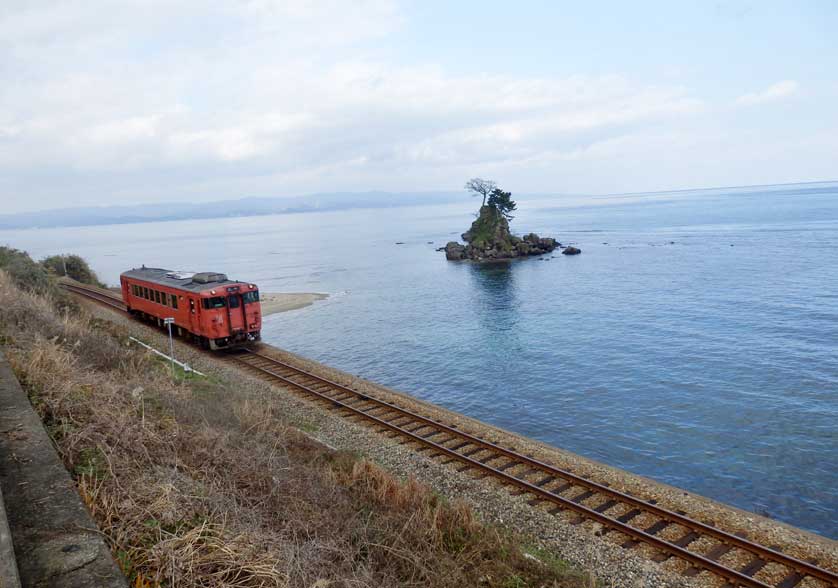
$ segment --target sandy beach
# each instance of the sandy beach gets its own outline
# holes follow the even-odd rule
[[[299,309],[312,305],[314,302],[327,299],[330,294],[320,293],[274,293],[260,292],[260,299],[263,316]],[[121,294],[121,288],[117,286],[107,288],[117,294]]]
[[[272,293],[260,292],[260,299],[263,316],[299,309],[309,306],[317,301],[326,299],[330,295],[322,293]]]

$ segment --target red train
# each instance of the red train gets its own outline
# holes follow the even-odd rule
[[[194,337],[203,347],[215,350],[233,347],[259,340],[261,327],[261,310],[258,288],[253,284],[229,280],[225,274],[208,272],[198,273],[188,273],[144,267],[123,272],[120,277],[123,299],[130,313],[154,320],[162,326],[165,318],[173,318],[177,335]]]

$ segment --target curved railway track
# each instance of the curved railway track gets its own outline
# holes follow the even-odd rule
[[[277,383],[319,400],[346,414],[363,418],[382,431],[389,431],[445,463],[460,462],[459,471],[470,470],[483,476],[491,476],[519,494],[528,495],[530,504],[537,506],[547,502],[553,515],[567,510],[577,515],[577,523],[589,520],[602,524],[603,533],[616,533],[623,547],[631,548],[644,543],[654,549],[653,560],[661,562],[673,557],[688,562],[687,576],[706,571],[725,579],[728,586],[742,586],[756,588],[838,588],[838,574],[818,566],[817,562],[805,561],[688,517],[685,513],[670,510],[567,471],[430,418],[252,350],[226,356],[232,361],[266,380]],[[63,284],[69,290],[123,311],[127,308],[120,299],[92,288]],[[748,562],[740,565],[726,564],[722,561]],[[766,578],[757,578],[764,569]]]

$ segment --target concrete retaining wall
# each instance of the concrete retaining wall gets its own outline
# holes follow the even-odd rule
[[[0,491],[0,588],[20,588],[20,583],[12,541],[11,534],[8,524],[2,493]]]
[[[79,495],[39,418],[5,358],[0,351],[0,489],[5,500],[5,509],[22,587],[79,588],[126,588],[127,581],[112,558],[109,550]],[[11,574],[7,586],[15,587]],[[0,587],[7,588],[4,577]],[[0,547],[2,543],[2,529],[0,525]],[[5,569],[11,569],[7,560]],[[0,573],[4,569],[0,562]]]

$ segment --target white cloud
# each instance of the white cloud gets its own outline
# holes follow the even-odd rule
[[[748,106],[781,100],[797,93],[799,89],[799,83],[793,80],[783,80],[772,85],[761,92],[744,94],[736,99],[736,104],[744,106]]]
[[[459,186],[469,175],[507,173],[521,180],[521,189],[544,190],[540,183],[554,162],[585,161],[592,178],[609,174],[594,168],[599,157],[627,166],[643,143],[620,138],[641,136],[642,129],[676,126],[706,114],[709,107],[686,86],[650,84],[619,75],[561,77],[455,73],[436,63],[399,64],[390,59],[386,40],[396,37],[404,19],[394,1],[272,0],[167,3],[160,0],[48,2],[32,0],[0,11],[0,65],[9,81],[0,96],[0,198],[5,204],[22,191],[45,196],[38,206],[63,204],[59,200],[84,198],[85,203],[114,202],[114,188],[126,174],[143,180],[138,189],[126,184],[117,191],[127,199],[198,196],[206,198],[289,194],[330,190],[401,189],[408,178],[417,189]],[[747,104],[788,95],[798,88],[789,80],[738,101]],[[648,175],[656,169],[652,163],[634,173]],[[529,178],[527,169],[538,170],[537,179]]]

